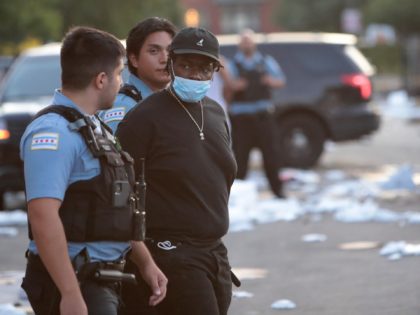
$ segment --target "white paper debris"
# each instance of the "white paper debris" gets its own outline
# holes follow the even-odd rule
[[[246,291],[233,291],[232,293],[234,298],[250,298],[254,296],[255,295],[251,293]]]
[[[18,229],[13,227],[0,227],[0,236],[2,236],[13,237],[18,235]]]
[[[313,234],[307,234],[303,235],[301,239],[302,239],[303,242],[323,242],[327,240],[327,236],[323,234],[311,233]]]
[[[289,300],[285,299],[280,299],[282,300],[278,300],[271,304],[271,308],[281,310],[293,309],[296,308],[296,304],[293,302]]]
[[[27,213],[21,210],[15,210],[13,211],[0,211],[0,226],[22,226],[27,225]]]
[[[420,256],[420,244],[413,244],[407,243],[404,241],[394,241],[388,243],[383,246],[379,253],[383,256],[387,256],[388,259],[392,260],[396,260],[401,258],[404,256]]]
[[[411,166],[409,165],[403,165],[396,170],[386,181],[379,183],[379,185],[382,189],[389,190],[401,189],[408,190],[413,190],[417,187],[416,186],[413,180],[413,171]]]
[[[18,309],[11,304],[0,304],[0,315],[26,315],[26,312]]]

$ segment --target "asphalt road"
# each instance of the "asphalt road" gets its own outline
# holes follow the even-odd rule
[[[231,264],[242,279],[243,286],[235,291],[244,291],[254,294],[249,298],[234,298],[229,314],[234,315],[297,314],[309,315],[403,315],[420,314],[420,257],[405,257],[397,261],[391,261],[379,255],[379,250],[382,245],[390,241],[403,240],[414,243],[420,243],[420,225],[400,226],[394,223],[339,223],[328,217],[317,222],[301,219],[290,223],[280,222],[261,225],[251,231],[231,233],[224,238],[230,253]],[[339,169],[363,177],[381,173],[393,166],[410,163],[416,171],[420,171],[420,124],[391,119],[386,119],[381,130],[367,140],[332,146],[323,157],[315,170],[320,171]],[[26,229],[21,228],[19,236],[12,238],[0,238],[0,271],[15,270],[23,270],[25,263],[23,254],[27,244]],[[384,202],[392,209],[404,211],[408,209],[420,212],[420,197],[413,192],[402,197],[392,198]],[[374,242],[375,248],[360,250],[343,250],[339,248],[341,243],[367,241]],[[308,233],[321,233],[327,235],[327,241],[319,243],[306,243],[301,241],[301,236]],[[275,310],[270,307],[273,302],[281,299],[288,299],[296,303],[296,308],[291,310]]]

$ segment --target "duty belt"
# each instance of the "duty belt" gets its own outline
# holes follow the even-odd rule
[[[95,279],[99,281],[107,281],[111,282],[124,281],[136,283],[135,277],[133,274],[123,273],[124,268],[125,264],[125,260],[114,261],[110,262],[83,262],[82,260],[78,260],[76,255],[76,259],[73,260],[73,266],[77,275],[78,281],[82,282],[88,279]],[[39,255],[37,255],[29,251],[27,251],[25,255],[29,264],[33,264],[41,268],[48,273]]]

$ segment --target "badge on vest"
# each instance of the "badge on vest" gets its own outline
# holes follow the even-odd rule
[[[38,133],[33,135],[31,145],[31,150],[56,150],[58,149],[59,139],[59,134],[57,133]]]
[[[125,115],[125,108],[123,107],[115,107],[117,108],[113,108],[105,112],[103,120],[106,123],[113,121],[118,121],[122,120]]]

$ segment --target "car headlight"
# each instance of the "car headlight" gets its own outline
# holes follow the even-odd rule
[[[0,141],[8,140],[10,137],[10,133],[7,127],[7,123],[6,120],[0,117]]]

